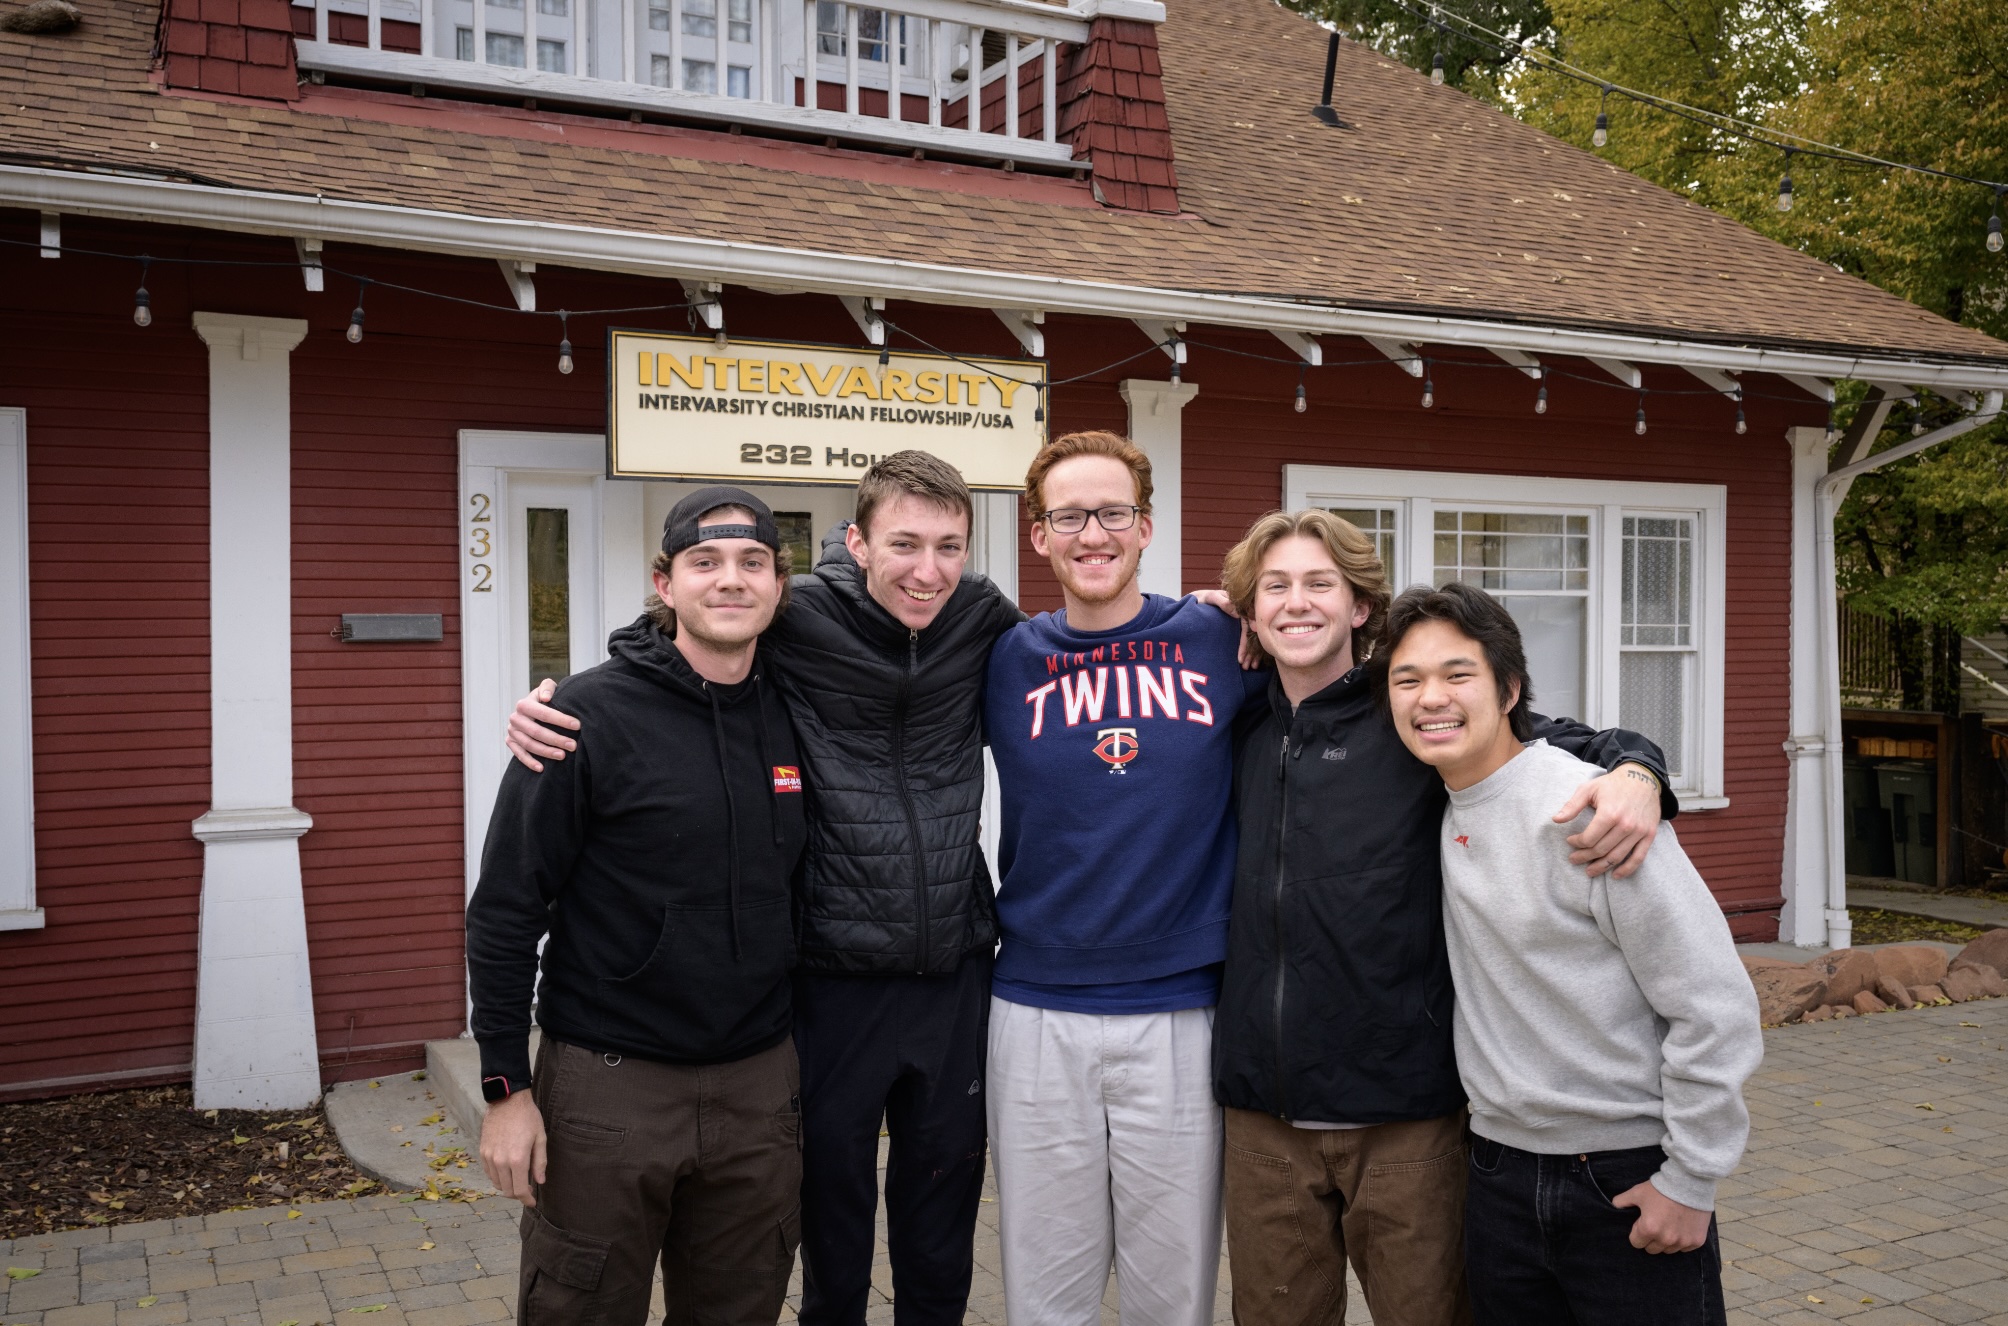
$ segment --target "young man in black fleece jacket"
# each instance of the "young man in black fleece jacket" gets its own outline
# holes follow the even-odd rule
[[[573,757],[543,776],[512,766],[498,795],[466,924],[472,1015],[489,1107],[481,1144],[483,1167],[503,1192],[524,1201],[518,1322],[645,1322],[655,1262],[661,1262],[668,1319],[769,1326],[782,1309],[796,1245],[799,1209],[799,1080],[789,1018],[793,891],[807,835],[801,763],[786,711],[755,651],[788,591],[778,532],[769,508],[740,489],[714,486],[682,500],[670,514],[653,577],[659,601],[610,641],[611,659],[559,685],[554,704],[585,722]],[[533,994],[544,1035],[533,1080],[526,1052]]]
[[[1438,774],[1408,753],[1354,648],[1378,638],[1390,595],[1384,572],[1368,538],[1338,516],[1317,509],[1263,517],[1226,559],[1226,588],[1276,669],[1268,704],[1245,711],[1237,739],[1235,794],[1239,846],[1226,967],[1214,1030],[1215,1094],[1226,1116],[1225,1212],[1238,1326],[1292,1326],[1343,1319],[1347,1260],[1357,1269],[1374,1320],[1384,1326],[1458,1326],[1471,1320],[1461,1253],[1465,1179],[1464,1102],[1451,1039],[1452,988],[1441,906],[1440,828],[1446,795]],[[1657,747],[1636,734],[1535,717],[1538,737],[1615,772],[1586,785],[1554,818],[1568,821],[1596,795],[1622,828],[1608,841],[1588,830],[1570,840],[1577,865],[1628,876],[1645,857],[1660,818],[1676,812]]]

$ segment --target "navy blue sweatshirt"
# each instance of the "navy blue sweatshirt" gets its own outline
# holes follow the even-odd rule
[[[1197,600],[1147,595],[1142,613],[1119,629],[1095,632],[1071,630],[1064,612],[1039,616],[1004,633],[990,654],[985,723],[1000,781],[1002,812],[997,910],[1001,944],[993,989],[1006,1000],[1065,1011],[1100,1013],[1160,1012],[1212,1005],[1217,998],[1219,965],[1225,960],[1235,854],[1235,826],[1230,812],[1234,719],[1249,695],[1261,695],[1261,673],[1248,685],[1237,661],[1240,623]]]

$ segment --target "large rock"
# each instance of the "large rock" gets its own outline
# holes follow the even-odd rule
[[[1948,959],[1944,951],[1934,946],[1921,944],[1891,945],[1874,951],[1876,964],[1879,974],[1893,983],[1904,988],[1935,984],[1948,971]]]
[[[1802,965],[1786,963],[1776,966],[1761,966],[1749,972],[1758,999],[1761,1024],[1767,1026],[1793,1021],[1824,1002],[1825,981],[1819,974]]]
[[[1947,1002],[1947,997],[1939,984],[1912,987],[1909,992],[1916,1003],[1922,1006],[1927,1006]]]
[[[1948,998],[1957,1003],[1979,998],[2008,996],[2008,981],[1992,968],[1983,965],[1958,962],[1941,982],[1940,987]]]
[[[1857,1014],[1865,1015],[1887,1011],[1889,1005],[1871,991],[1863,991],[1856,994],[1852,1002],[1852,1007]]]
[[[2004,978],[2008,978],[2008,929],[1995,929],[1988,931],[1964,947],[1955,958],[1954,962],[1966,962],[1988,967]]]
[[[1805,965],[1825,978],[1826,984],[1825,1002],[1829,1004],[1849,1004],[1857,993],[1874,988],[1879,969],[1875,954],[1856,949],[1844,949],[1831,952]]]
[[[1874,992],[1887,1006],[1907,1010],[1916,1006],[1916,1002],[1911,996],[1907,987],[1893,980],[1888,975],[1879,975]]]

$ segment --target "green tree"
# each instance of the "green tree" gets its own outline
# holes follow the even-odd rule
[[[1589,72],[1589,83],[1488,48],[1446,46],[1446,67],[1462,86],[1561,138],[1589,147],[1598,110],[1609,116],[1609,142],[1598,151],[1612,162],[1950,319],[2008,340],[2008,255],[1986,250],[1986,219],[1997,201],[1985,188],[1903,171],[1836,163],[1779,149],[1792,136],[1986,180],[2008,180],[2008,31],[2001,0],[1545,0],[1463,0],[1445,8]],[[1896,621],[1903,639],[1995,629],[2008,612],[2008,427],[1999,422],[1855,482],[1837,525],[1840,583],[1852,606]],[[1389,55],[1426,70],[1442,37],[1410,0],[1285,0],[1304,11],[1338,22]],[[1878,451],[1958,416],[1957,407],[1930,397],[1898,405],[1871,448]],[[1763,143],[1602,90],[1600,80],[1757,125]],[[1906,694],[1921,694],[1925,648],[1906,649]],[[1836,412],[1843,428],[1865,389],[1853,383]],[[1795,206],[1779,210],[1780,178],[1790,170]]]

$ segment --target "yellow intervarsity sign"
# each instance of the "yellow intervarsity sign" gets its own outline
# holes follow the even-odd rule
[[[614,477],[849,485],[880,456],[907,449],[924,449],[957,466],[972,489],[1016,491],[1046,435],[1038,386],[1047,372],[1043,361],[966,358],[897,351],[881,366],[877,350],[734,338],[723,352],[710,339],[615,330],[610,333],[609,476]]]

